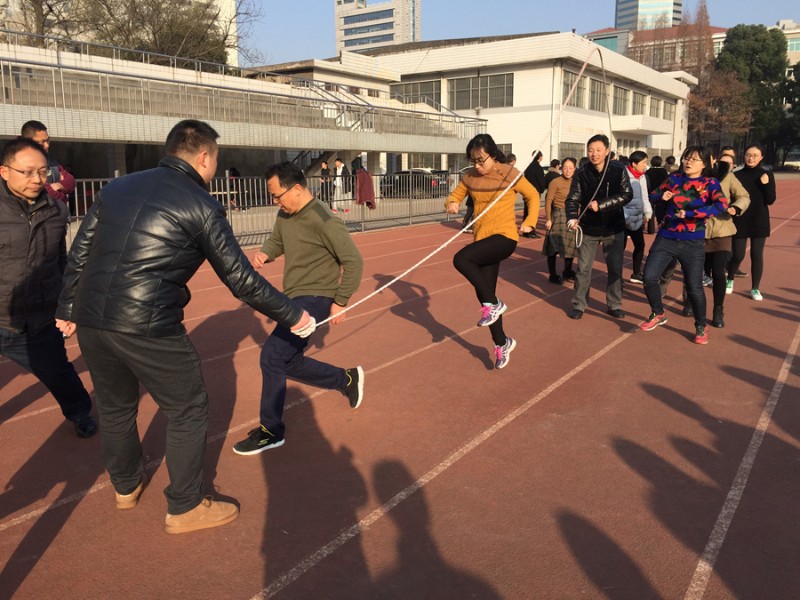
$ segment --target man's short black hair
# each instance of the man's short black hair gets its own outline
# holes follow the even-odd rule
[[[589,139],[587,143],[587,147],[593,143],[598,142],[602,142],[605,147],[609,149],[610,143],[609,138],[603,134],[596,134]]]
[[[29,148],[33,149],[41,153],[47,159],[47,154],[44,149],[40,144],[29,138],[25,137],[18,137],[5,144],[0,152],[0,164],[6,165],[11,160],[22,150]]]
[[[651,166],[654,167],[661,167],[663,163],[661,157],[657,155],[652,157],[651,162]]]
[[[560,163],[559,159],[552,159],[550,163],[550,168],[557,168],[559,167],[561,163]]]
[[[31,138],[35,136],[37,132],[43,131],[47,131],[47,127],[41,122],[36,120],[29,120],[22,126],[20,135],[26,138]]]
[[[174,126],[167,137],[165,148],[167,154],[173,156],[181,155],[188,156],[194,156],[203,150],[210,150],[215,147],[219,134],[208,124],[198,120],[189,119],[181,121]]]
[[[305,174],[299,166],[289,161],[286,161],[272,165],[268,168],[265,174],[265,178],[267,181],[273,177],[277,177],[282,187],[289,188],[295,185],[299,185],[304,188],[307,186]]]

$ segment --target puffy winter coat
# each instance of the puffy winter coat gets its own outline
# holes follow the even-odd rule
[[[44,189],[38,199],[30,205],[10,193],[4,181],[0,180],[0,273],[0,328],[19,333],[27,332],[37,333],[53,321],[62,284],[62,275],[66,261],[66,245],[65,238],[68,213],[65,205],[48,197]]]

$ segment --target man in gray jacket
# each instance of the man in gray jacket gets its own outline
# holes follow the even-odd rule
[[[309,335],[316,328],[312,317],[256,273],[236,242],[222,208],[205,189],[217,170],[217,132],[206,123],[188,119],[177,124],[167,136],[166,155],[157,168],[125,176],[105,186],[84,221],[70,252],[57,314],[59,329],[68,336],[81,326],[79,342],[94,383],[101,423],[105,464],[116,492],[117,509],[134,508],[146,483],[142,448],[136,425],[140,381],[168,418],[166,452],[170,484],[165,490],[168,505],[166,533],[181,533],[228,524],[238,516],[237,505],[203,498],[203,465],[208,417],[208,401],[197,353],[183,328],[183,309],[191,297],[186,284],[205,260],[236,297],[300,335]]]

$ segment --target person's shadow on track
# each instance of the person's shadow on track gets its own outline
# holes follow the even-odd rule
[[[430,531],[431,519],[422,488],[407,492],[414,483],[414,478],[403,464],[395,460],[386,460],[377,464],[373,471],[373,485],[380,503],[388,508],[388,517],[392,519],[398,530],[397,563],[374,580],[374,598],[479,598],[483,600],[499,599],[501,595],[488,584],[471,574],[448,565],[443,558]]]
[[[99,435],[87,440],[76,439],[71,428],[60,424],[45,442],[10,479],[0,497],[0,523],[9,527],[26,527],[24,521],[17,524],[6,522],[6,518],[26,508],[33,510],[33,505],[44,500],[56,488],[60,489],[57,498],[47,502],[48,507],[39,515],[30,514],[25,516],[33,519],[33,524],[0,570],[0,598],[11,598],[36,566],[39,557],[46,555],[48,549],[78,506],[81,498],[97,481],[105,473],[101,456]]]
[[[426,287],[406,281],[399,280],[383,291],[391,291],[397,296],[398,302],[391,306],[390,311],[397,316],[425,329],[431,334],[431,342],[435,344],[449,338],[466,349],[473,356],[485,364],[487,369],[492,369],[494,365],[488,358],[484,347],[471,344],[456,332],[436,320],[430,312],[430,297]],[[376,274],[374,276],[379,288],[395,278],[390,275]]]
[[[678,541],[698,556],[702,555],[719,513],[725,503],[732,485],[736,486],[737,464],[753,438],[753,425],[738,423],[708,412],[703,405],[661,385],[643,384],[644,391],[653,398],[693,420],[707,431],[708,441],[704,443],[678,436],[671,438],[671,444],[682,457],[680,465],[670,463],[653,451],[625,439],[615,439],[613,446],[623,461],[650,483],[649,504],[651,512]],[[795,568],[797,540],[800,529],[797,519],[788,515],[796,515],[797,498],[800,494],[800,480],[789,475],[800,457],[797,447],[767,432],[761,442],[758,459],[750,473],[744,493],[721,553],[714,564],[714,572],[735,598],[786,598],[789,590],[800,589],[800,572]],[[784,390],[775,415],[780,415],[782,411],[797,412],[794,403],[786,401],[797,396],[796,391]],[[753,378],[741,369],[737,375],[752,386]]]
[[[569,510],[564,509],[557,512],[557,521],[562,534],[570,549],[589,580],[593,583],[597,591],[612,600],[617,599],[658,600],[662,598],[647,579],[644,572],[616,542],[587,519]]]
[[[328,402],[329,398],[300,401],[300,390],[290,388],[286,403],[294,407],[288,413],[286,442],[284,446],[264,452],[256,459],[262,461],[268,495],[265,511],[262,548],[264,559],[264,585],[266,598],[282,587],[282,580],[292,569],[338,537],[342,531],[360,520],[356,511],[367,503],[367,492],[363,478],[354,465],[352,452],[347,446],[333,447],[324,436],[315,417],[313,402]],[[313,570],[290,584],[291,593],[285,597],[308,598],[365,598],[361,591],[369,588],[370,575],[359,536],[355,536],[333,554],[313,566]],[[335,400],[342,403],[341,410],[350,410],[347,400],[334,393]]]
[[[260,397],[237,398],[237,385],[240,375],[237,371],[234,361],[241,346],[251,340],[256,347],[245,355],[250,362],[247,371],[260,380],[259,353],[267,337],[264,319],[248,306],[238,310],[219,313],[209,317],[191,331],[190,336],[203,361],[203,372],[209,399],[209,431],[204,470],[205,490],[212,490],[220,457],[233,416],[234,405],[238,401],[252,408],[252,418],[258,418]],[[163,430],[159,439],[164,440]]]

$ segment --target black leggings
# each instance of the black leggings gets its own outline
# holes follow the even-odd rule
[[[453,263],[455,267],[475,288],[477,298],[480,303],[497,303],[496,289],[499,272],[500,262],[512,255],[516,247],[517,242],[502,235],[496,234],[465,246],[454,256]],[[489,328],[495,345],[503,345],[506,341],[506,337],[502,327],[502,316]]]
[[[644,224],[638,230],[633,231],[626,228],[624,232],[625,234],[625,244],[628,238],[632,238],[634,247],[632,256],[633,264],[633,274],[638,275],[642,274],[642,264],[644,257],[645,246],[644,233]]]
[[[751,245],[750,250],[752,289],[759,289],[764,267],[764,253],[766,238],[749,238]],[[733,279],[734,274],[739,268],[745,257],[746,249],[748,238],[733,238],[732,256],[728,267],[729,279]]]
[[[726,264],[728,255],[728,251],[718,251],[720,252],[706,253],[705,263],[706,269],[710,269],[711,276],[713,280],[713,303],[714,307],[722,307],[724,303],[726,291]]]

